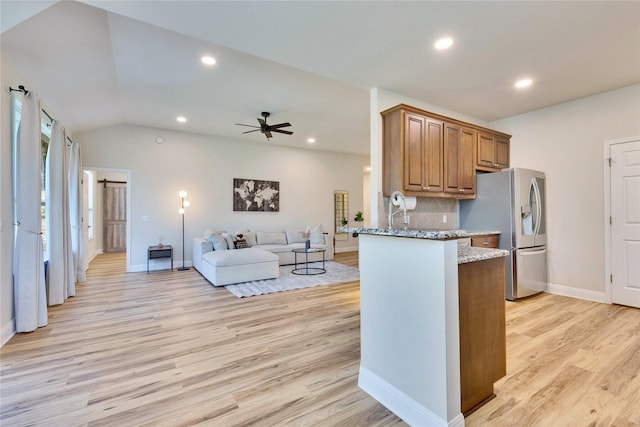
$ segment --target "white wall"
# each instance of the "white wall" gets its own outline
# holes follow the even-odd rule
[[[131,236],[129,249],[132,271],[146,270],[146,247],[162,241],[174,245],[176,263],[182,262],[182,246],[179,190],[187,190],[190,203],[185,215],[185,257],[188,265],[191,260],[191,237],[202,235],[206,228],[242,230],[247,228],[273,230],[319,224],[333,235],[333,191],[348,190],[350,195],[350,213],[362,210],[362,191],[363,167],[370,162],[367,156],[332,153],[306,149],[293,149],[266,142],[255,143],[128,125],[122,125],[74,135],[74,140],[82,144],[84,165],[88,168],[107,168],[128,170],[131,193]],[[233,178],[247,178],[280,181],[280,211],[276,213],[252,212],[234,212],[232,208]],[[163,136],[164,144],[154,143],[157,136]],[[142,222],[142,217],[149,217],[147,222]]]
[[[578,297],[604,301],[604,200],[603,177],[605,162],[603,155],[603,143],[607,140],[640,135],[640,84],[627,87],[491,123],[490,127],[497,128],[513,135],[511,142],[511,165],[544,171],[547,177],[548,256],[550,291]]]

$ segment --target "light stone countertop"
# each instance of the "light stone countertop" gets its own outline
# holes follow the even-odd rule
[[[354,233],[398,237],[414,238],[432,240],[447,240],[465,238],[469,237],[493,234],[500,234],[500,231],[470,231],[459,229],[446,230],[390,229],[363,228],[343,227],[339,227],[338,231]],[[472,247],[465,245],[461,245],[458,249],[458,264],[466,263],[496,258],[503,257],[509,255],[508,250],[488,248]]]

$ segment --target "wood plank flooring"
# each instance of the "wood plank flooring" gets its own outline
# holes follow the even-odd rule
[[[214,288],[194,270],[183,272],[125,273],[123,254],[100,255],[92,262],[87,282],[77,286],[76,296],[49,310],[49,325],[32,333],[15,335],[0,351],[0,426],[172,426],[201,425],[224,426],[382,426],[407,425],[357,387],[359,360],[359,282],[352,282],[239,299],[223,288]],[[640,310],[587,302],[547,294],[507,305],[507,376],[495,385],[498,397],[467,418],[467,426],[587,426],[640,426]],[[357,253],[338,254],[335,260],[357,267]]]

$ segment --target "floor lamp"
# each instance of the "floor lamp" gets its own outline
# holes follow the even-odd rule
[[[185,246],[184,241],[185,243],[184,235],[185,237],[184,228],[184,220],[185,208],[189,206],[190,202],[184,199],[187,197],[187,192],[183,190],[178,194],[181,199],[181,207],[178,212],[181,214],[182,220],[182,267],[177,268],[178,271],[185,271],[190,269],[189,267],[185,267]]]

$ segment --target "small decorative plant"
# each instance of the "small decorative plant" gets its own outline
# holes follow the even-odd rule
[[[346,225],[348,224],[348,220],[345,218],[343,218],[342,223],[342,225]]]
[[[358,211],[355,216],[353,220],[359,223],[360,223],[364,221],[363,213],[362,211]],[[358,237],[358,233],[357,232],[353,232],[352,235],[354,238]]]

